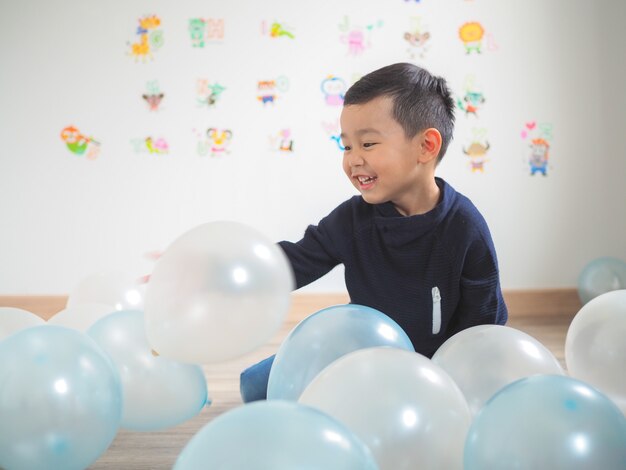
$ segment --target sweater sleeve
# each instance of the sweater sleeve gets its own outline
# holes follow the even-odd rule
[[[497,324],[504,325],[508,317],[507,308],[502,295],[500,284],[497,260],[495,250],[490,236],[488,232],[471,243],[467,250],[461,276],[460,299],[455,318],[450,330],[450,336],[469,327],[484,324]]]
[[[349,230],[350,217],[347,213],[348,206],[345,202],[320,221],[318,225],[310,225],[306,230],[302,239],[297,242],[283,241],[279,242],[279,246],[283,249],[289,260],[295,276],[296,289],[309,284],[318,279],[342,262],[339,247],[346,231]]]

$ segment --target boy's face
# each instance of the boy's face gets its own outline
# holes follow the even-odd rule
[[[343,163],[343,169],[352,183],[359,191],[366,202],[373,204],[378,204],[391,201],[402,214],[408,215],[419,197],[422,185],[433,179],[434,173],[434,165],[419,164],[422,133],[418,133],[414,138],[407,139],[403,127],[392,117],[393,99],[383,95],[364,104],[344,106],[341,116],[342,141],[345,148]]]

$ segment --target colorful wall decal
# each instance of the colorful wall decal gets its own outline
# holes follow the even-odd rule
[[[483,93],[476,84],[475,77],[473,76],[467,76],[465,83],[465,91],[462,97],[457,97],[457,107],[464,112],[466,117],[472,115],[478,118],[478,112],[486,101]]]
[[[347,45],[348,48],[347,55],[357,56],[362,54],[367,48],[371,47],[371,37],[374,30],[383,26],[383,21],[379,20],[364,27],[357,25],[351,25],[350,20],[348,16],[344,16],[342,23],[338,25],[340,32],[340,42]]]
[[[284,76],[277,77],[279,78],[268,80],[262,80],[257,82],[257,100],[261,102],[263,105],[274,104],[282,93],[286,92],[289,88],[289,82],[288,78]]]
[[[527,161],[530,168],[530,176],[534,176],[537,173],[547,176],[549,165],[549,158],[551,146],[553,127],[551,123],[537,123],[535,120],[526,122],[521,133],[522,140],[527,143],[528,147]]]
[[[277,133],[275,135],[269,136],[270,149],[282,152],[293,152],[294,140],[293,140],[291,131],[288,127],[284,129],[282,129]]]
[[[469,166],[472,173],[484,173],[484,164],[488,161],[487,154],[490,148],[490,145],[487,139],[487,130],[483,128],[474,128],[472,130],[473,136],[468,144],[463,147],[464,154],[467,155],[470,161]]]
[[[464,45],[467,54],[469,54],[473,51],[480,54],[482,51],[484,32],[483,26],[478,22],[468,22],[459,27],[459,36]]]
[[[321,90],[324,95],[324,98],[327,105],[334,106],[341,106],[343,105],[345,93],[347,89],[347,83],[340,77],[329,75],[321,82]]]
[[[233,132],[229,129],[208,128],[205,132],[200,133],[194,130],[194,132],[198,138],[197,149],[197,155],[202,156],[220,157],[229,153],[229,147],[231,144],[233,136]]]
[[[285,23],[276,21],[268,22],[263,20],[261,24],[261,34],[265,36],[269,36],[271,38],[282,38],[295,39],[295,35],[293,33],[293,28]]]
[[[68,149],[74,154],[78,156],[86,155],[86,158],[93,160],[98,157],[100,150],[100,143],[91,137],[86,137],[74,126],[71,125],[64,128],[60,134]]]
[[[139,37],[137,42],[129,43],[130,51],[130,55],[134,57],[136,61],[140,60],[144,63],[148,58],[153,59],[153,52],[159,49],[163,46],[164,40],[163,31],[159,28],[161,25],[161,19],[156,15],[149,15],[138,19],[139,24],[135,34]]]
[[[499,47],[492,33],[487,33],[481,23],[475,21],[464,23],[459,29],[459,38],[463,43],[467,56],[473,52],[480,54],[484,51],[484,42],[486,42],[486,50],[493,52],[498,50]]]
[[[329,137],[331,141],[335,142],[338,149],[343,152],[345,148],[342,144],[340,135],[341,133],[339,121],[337,120],[331,122],[322,122],[321,125],[325,132]]]
[[[130,140],[133,148],[134,153],[139,154],[144,153],[155,154],[165,154],[169,153],[169,146],[166,140],[162,137],[156,138],[149,136],[143,139],[139,138]]]
[[[225,26],[225,20],[222,18],[190,18],[188,25],[188,29],[190,36],[192,47],[197,48],[203,48],[208,44],[220,44],[224,42]]]
[[[208,79],[198,79],[196,88],[197,94],[197,103],[201,106],[205,106],[211,108],[215,107],[216,104],[222,94],[226,89],[225,87],[217,82],[211,84]]]
[[[412,17],[410,20],[409,30],[404,33],[404,40],[408,43],[407,52],[410,59],[414,60],[417,58],[423,59],[429,47],[431,36],[429,31],[421,24],[422,22],[420,17]]]
[[[142,94],[142,98],[146,101],[150,111],[158,111],[161,103],[164,97],[164,93],[161,92],[158,81],[153,80],[146,83],[147,93]]]

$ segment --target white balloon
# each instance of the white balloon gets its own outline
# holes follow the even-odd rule
[[[80,304],[87,303],[95,303],[104,304],[112,306],[114,310],[142,309],[144,304],[144,286],[141,285],[138,280],[127,274],[119,272],[104,272],[90,275],[81,280],[68,297],[67,307],[73,307]]]
[[[12,334],[23,329],[31,327],[43,325],[45,322],[41,317],[31,312],[22,309],[11,307],[0,307],[0,341]]]
[[[567,331],[565,346],[565,356],[567,368],[570,375],[595,387],[612,399],[626,416],[626,290],[622,289],[605,293],[594,298],[584,305],[575,316]]]
[[[208,401],[207,386],[203,370],[198,365],[178,363],[167,358],[154,356],[145,336],[144,315],[139,311],[120,311],[108,315],[97,322],[88,329],[87,333],[103,350],[110,357],[120,373],[123,392],[123,411],[120,427],[138,431],[150,431],[164,429],[181,423],[198,414]]]
[[[455,381],[464,394],[474,417],[493,395],[505,386],[522,378],[540,374],[564,375],[563,369],[553,353],[531,336],[519,330],[510,327],[498,325],[479,325],[459,332],[442,344],[432,357],[432,361],[444,369]]]
[[[81,303],[65,308],[51,317],[47,323],[75,329],[84,332],[92,325],[101,318],[117,310],[113,306],[97,303]]]
[[[157,262],[147,285],[145,308],[147,335],[151,345],[161,355],[184,362],[197,363],[215,362],[240,356],[253,350],[267,341],[278,331],[289,309],[293,278],[289,262],[280,247],[252,228],[233,222],[213,222],[198,226],[182,235],[167,248]]]
[[[307,387],[299,398],[299,402],[318,408],[344,424],[356,434],[372,451],[381,470],[444,469],[448,470],[461,469],[464,443],[471,419],[470,412],[463,394],[445,371],[421,354],[400,349],[383,347],[358,350],[341,357],[322,370]]]

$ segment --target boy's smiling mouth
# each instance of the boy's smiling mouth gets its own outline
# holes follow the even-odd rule
[[[376,182],[377,178],[376,176],[366,176],[360,175],[355,177],[358,182],[361,189],[368,189],[372,187],[375,182]]]

